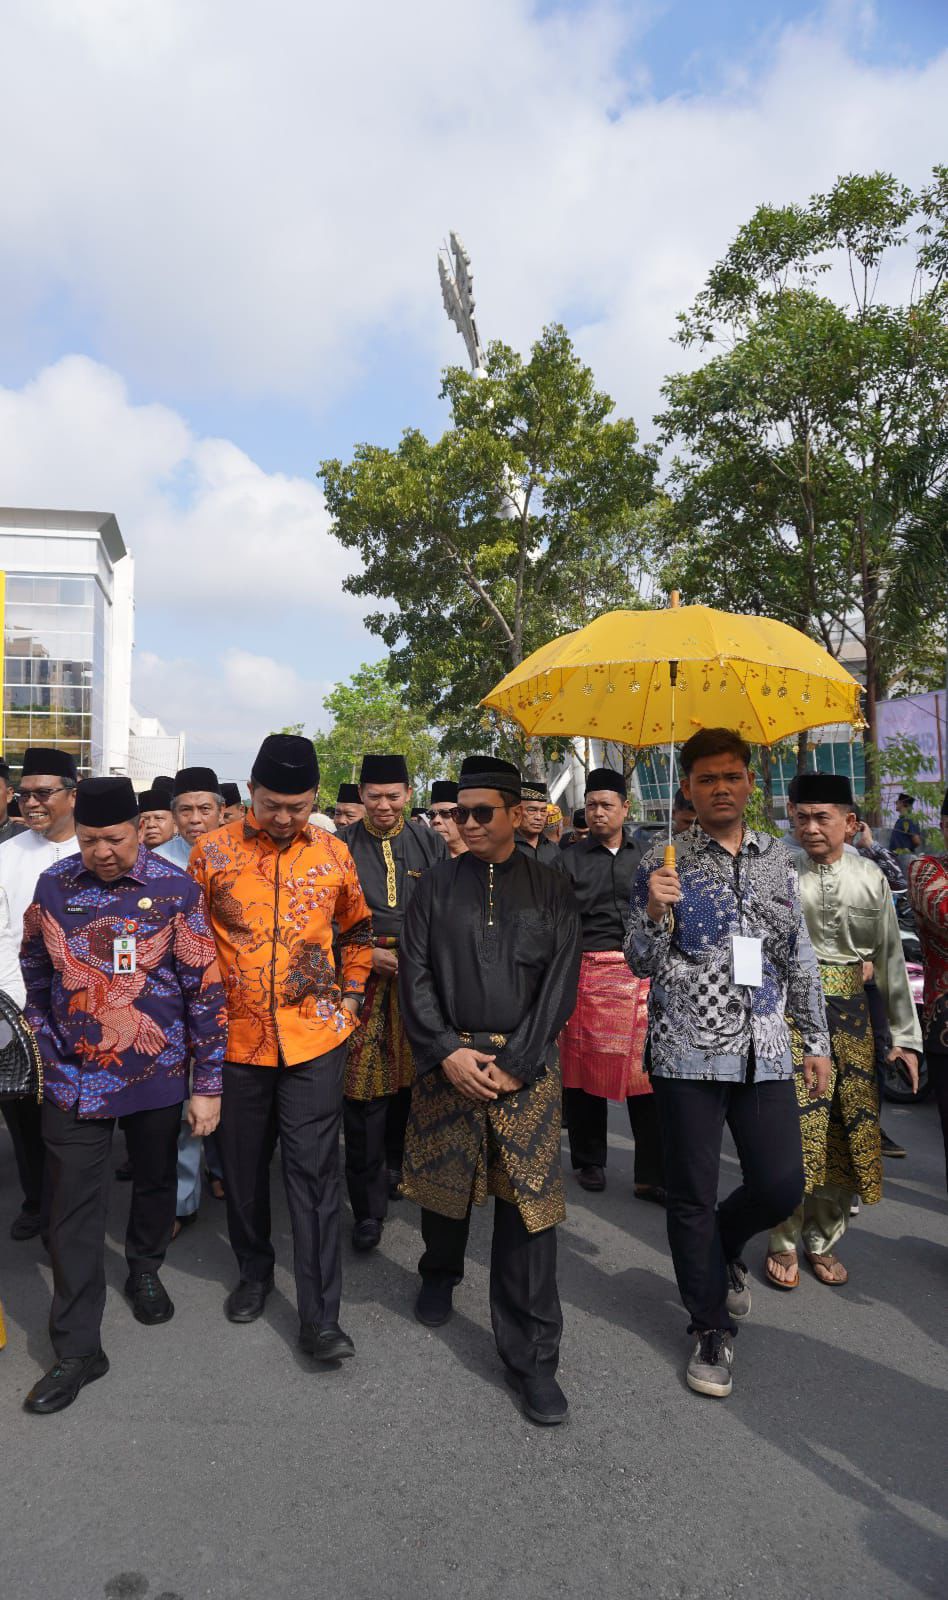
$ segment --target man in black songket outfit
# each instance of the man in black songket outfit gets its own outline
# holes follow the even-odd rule
[[[358,792],[365,810],[362,819],[338,832],[352,855],[372,917],[373,943],[372,973],[367,984],[360,1025],[350,1040],[345,1083],[344,1118],[347,1187],[354,1217],[353,1246],[362,1252],[374,1249],[380,1241],[389,1199],[398,1195],[414,1065],[400,1016],[397,981],[400,934],[407,906],[422,877],[435,862],[448,858],[443,840],[426,825],[406,820],[404,813],[411,797],[411,785],[405,757],[395,754],[367,754],[363,759]]]
[[[522,780],[521,820],[516,831],[515,843],[518,850],[540,863],[559,871],[563,870],[559,846],[546,837],[545,833],[548,817],[548,788],[545,782],[529,777]]]
[[[406,1141],[403,1192],[422,1205],[423,1256],[416,1316],[428,1326],[439,1326],[451,1316],[453,1289],[463,1278],[471,1205],[495,1196],[490,1285],[491,1316],[497,1347],[527,1417],[541,1424],[565,1421],[568,1403],[555,1378],[563,1319],[556,1284],[556,1224],[565,1218],[560,1161],[561,1090],[558,1072],[549,1066],[550,1046],[575,1006],[581,954],[580,918],[570,884],[517,849],[515,831],[520,822],[521,775],[513,765],[489,756],[473,756],[462,763],[457,815],[467,852],[422,877],[405,918],[400,945],[399,985],[403,1019],[418,1068]]]

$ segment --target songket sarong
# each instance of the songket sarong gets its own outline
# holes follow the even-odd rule
[[[359,1026],[349,1039],[344,1093],[347,1097],[358,1100],[369,1100],[393,1094],[412,1085],[415,1075],[414,1063],[409,1043],[402,1023],[398,997],[398,981],[372,972],[366,984]],[[394,938],[379,936],[373,941],[377,947],[395,949],[398,943]]]
[[[405,1147],[402,1192],[428,1210],[463,1220],[471,1203],[482,1206],[490,1195],[515,1205],[529,1233],[537,1233],[564,1220],[566,1214],[561,1173],[561,1082],[559,1072],[550,1067],[537,1082],[491,1102],[472,1102],[460,1095],[438,1068],[419,1077],[414,1086]],[[473,1048],[491,1049],[488,1035],[473,1035]]]
[[[651,1082],[642,1065],[648,1028],[648,981],[633,976],[621,952],[586,952],[582,957],[576,1008],[559,1037],[562,1078],[564,1088],[580,1088],[589,1094],[616,1101],[651,1092]]]
[[[802,1074],[802,1040],[791,1025],[791,1036],[797,1097],[800,1110],[806,1193],[826,1184],[860,1196],[865,1204],[877,1203],[882,1197],[882,1159],[874,1037],[863,985],[861,966],[820,963],[820,973],[830,1031],[832,1070],[827,1096],[811,1101]]]

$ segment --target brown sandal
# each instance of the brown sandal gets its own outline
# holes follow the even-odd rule
[[[805,1254],[814,1274],[820,1282],[832,1287],[843,1286],[848,1280],[848,1272],[842,1262],[831,1252],[816,1254],[806,1250]],[[833,1268],[838,1268],[842,1276],[833,1276]]]
[[[765,1273],[767,1280],[773,1287],[783,1291],[795,1289],[800,1283],[799,1265],[793,1278],[782,1279],[777,1277],[772,1273],[771,1264],[789,1267],[797,1262],[797,1255],[795,1251],[769,1251],[766,1257],[765,1264]]]

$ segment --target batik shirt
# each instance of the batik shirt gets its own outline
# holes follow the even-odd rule
[[[342,1002],[344,996],[362,996],[371,967],[372,924],[353,859],[341,839],[316,826],[305,825],[283,849],[258,827],[253,812],[197,839],[191,853],[189,872],[205,890],[225,988],[229,1020],[227,1062],[274,1067],[300,1065],[341,1046],[358,1024]],[[333,948],[335,924],[342,979],[337,980]]]
[[[41,874],[25,917],[21,964],[27,988],[26,1014],[35,1031],[44,1066],[45,1096],[64,1110],[76,1106],[79,1118],[111,1117],[172,1105],[188,1097],[188,1061],[193,1058],[193,1093],[220,1095],[226,1012],[214,945],[200,888],[186,875],[142,846],[133,867],[114,882],[105,883],[84,867],[79,854],[66,857]],[[135,971],[114,971],[114,941],[130,934],[135,938]]]
[[[925,854],[909,865],[909,898],[916,915],[924,965],[924,1011],[926,1048],[935,1053],[948,1054],[948,855]]]
[[[695,824],[675,840],[682,898],[664,922],[654,922],[646,913],[649,874],[662,865],[663,845],[656,846],[639,866],[632,895],[624,955],[635,975],[652,979],[649,1000],[652,1064],[655,1076],[744,1082],[752,1048],[757,1081],[790,1078],[793,1072],[787,1016],[800,1028],[805,1055],[829,1055],[829,1036],[817,962],[802,913],[796,876],[783,842],[747,828],[738,854],[733,856]],[[731,936],[736,933],[762,940],[762,983],[754,988],[733,983]]]

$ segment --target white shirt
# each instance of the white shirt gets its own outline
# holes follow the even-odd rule
[[[18,959],[18,946],[11,931],[9,907],[6,893],[0,887],[0,988],[8,994],[21,1009],[25,1004],[25,986]]]
[[[78,852],[78,841],[75,835],[57,843],[32,830],[26,828],[0,846],[0,886],[5,892],[9,908],[10,927],[18,952],[22,941],[24,915],[34,898],[36,883],[41,873],[55,862]]]

